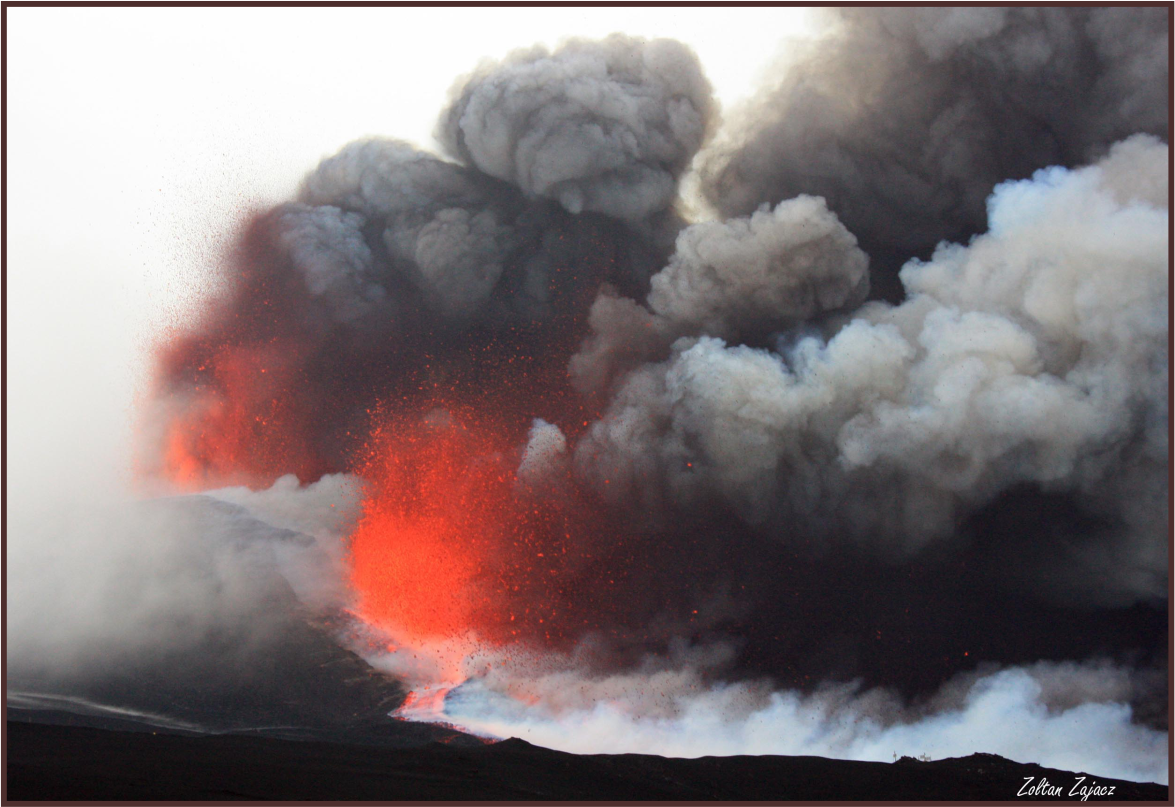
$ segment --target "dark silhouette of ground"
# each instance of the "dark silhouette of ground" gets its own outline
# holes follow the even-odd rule
[[[1013,800],[1026,787],[1046,785],[1061,788],[1057,800],[1079,800],[1081,787],[1114,788],[1100,798],[1166,802],[1167,786],[1124,782],[1020,764],[987,753],[933,762],[903,758],[895,763],[837,761],[815,757],[753,756],[676,759],[634,754],[580,756],[539,748],[517,739],[491,744],[430,742],[416,746],[360,745],[227,734],[198,736],[6,721],[5,803],[33,800],[514,800],[901,800]]]

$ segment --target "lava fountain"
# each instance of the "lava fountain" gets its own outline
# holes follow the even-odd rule
[[[501,429],[482,421],[462,420],[439,408],[419,421],[388,420],[372,429],[365,459],[356,470],[366,489],[362,515],[350,540],[350,583],[356,596],[355,616],[390,638],[390,651],[400,651],[401,663],[411,651],[412,663],[395,666],[415,687],[400,713],[439,715],[446,692],[492,661],[509,656],[506,647],[556,649],[569,647],[583,631],[599,628],[597,604],[583,597],[585,577],[595,573],[587,503],[562,489],[557,497],[551,490],[533,487],[518,470],[520,452]]]

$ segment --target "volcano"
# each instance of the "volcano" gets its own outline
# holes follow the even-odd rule
[[[830,9],[819,34],[793,44],[756,95],[723,112],[696,52],[679,41],[617,34],[519,50],[459,77],[440,106],[431,148],[383,135],[353,141],[320,161],[282,201],[242,212],[228,247],[204,276],[209,289],[154,335],[134,416],[132,492],[85,498],[66,484],[72,455],[12,521],[7,667],[13,793],[112,797],[283,797],[1014,798],[1024,782],[1111,787],[1081,795],[1158,798],[1169,780],[1170,382],[1169,7]],[[48,784],[59,770],[40,755],[53,746],[79,754],[77,789]],[[287,782],[263,771],[306,766]],[[126,775],[138,755],[155,774]],[[158,772],[188,758],[176,778]]]

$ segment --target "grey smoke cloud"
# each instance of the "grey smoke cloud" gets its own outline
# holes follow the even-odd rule
[[[322,162],[303,181],[300,196],[311,205],[334,205],[358,212],[373,218],[440,208],[481,206],[485,201],[487,181],[476,173],[462,166],[442,160],[405,142],[389,138],[368,138],[353,142]]]
[[[311,295],[325,300],[333,318],[338,322],[349,323],[380,307],[387,297],[384,287],[374,280],[374,258],[362,234],[363,217],[331,206],[310,207],[291,203],[283,209],[278,218],[279,242],[288,252],[296,269],[300,272]]]
[[[900,273],[908,298],[901,304],[869,303],[826,338],[806,335],[780,352],[734,344],[706,334],[678,339],[666,361],[644,365],[627,376],[604,416],[575,449],[579,468],[607,497],[684,504],[716,492],[754,522],[794,525],[827,541],[850,540],[908,552],[952,534],[956,520],[1019,481],[1081,493],[1120,522],[1112,545],[1122,569],[1082,585],[1084,598],[1111,601],[1163,597],[1166,587],[1166,536],[1158,527],[1166,475],[1168,232],[1166,197],[1169,149],[1153,137],[1139,136],[1117,144],[1106,159],[1084,170],[1046,169],[1030,180],[1000,185],[990,201],[991,230],[967,246],[943,244],[928,262],[912,261]]]
[[[851,310],[864,301],[869,289],[868,258],[820,198],[802,196],[779,204],[772,210],[765,206],[750,216],[691,224],[680,231],[667,265],[650,278],[647,308],[605,287],[588,313],[589,336],[570,361],[569,372],[576,388],[585,393],[602,393],[613,380],[646,361],[667,358],[670,344],[680,336],[706,334],[736,340],[789,330],[837,311]]]
[[[708,135],[715,113],[710,87],[693,52],[675,40],[643,40],[616,34],[600,42],[571,40],[552,52],[540,47],[516,52],[501,63],[485,62],[453,88],[451,103],[441,117],[436,136],[448,153],[487,174],[512,183],[529,195],[557,200],[569,212],[595,211],[626,220],[639,220],[670,206],[675,198],[677,179]]]
[[[472,213],[462,208],[448,208],[440,211],[427,223],[417,228],[385,231],[385,241],[393,257],[405,259],[412,268],[410,277],[429,300],[447,316],[468,316],[483,306],[501,276],[503,269],[502,261],[510,238],[510,228],[500,226],[490,211]]]
[[[868,293],[868,258],[856,246],[856,240],[828,210],[823,199],[801,196],[778,204],[774,210],[761,209],[749,217],[690,225],[679,236],[668,266],[652,278],[648,304],[655,313],[695,330],[721,336],[737,335],[757,327],[775,330],[808,320],[826,311],[859,305]]]
[[[571,357],[568,368],[569,376],[577,389],[586,394],[600,394],[606,391],[612,382],[629,370],[667,355],[669,346],[681,330],[663,317],[656,315],[634,300],[619,295],[615,289],[606,286],[594,301],[588,315],[589,333],[579,350]]]
[[[367,226],[375,229],[371,245],[356,231],[356,250],[366,250],[368,275],[375,271],[373,254],[377,251],[386,265],[383,271],[411,285],[442,318],[469,319],[484,307],[502,275],[509,252],[515,245],[514,220],[524,203],[516,193],[464,167],[440,159],[400,141],[375,138],[354,142],[324,161],[304,180],[301,196],[319,211],[341,207],[353,212],[346,214],[355,231]]]
[[[735,113],[701,163],[705,195],[726,215],[746,214],[765,202],[773,203],[804,193],[822,196],[866,248],[922,252],[943,239],[960,240],[984,229],[984,201],[996,183],[1025,176],[1046,165],[1080,165],[1100,157],[1111,143],[1141,131],[1167,138],[1168,33],[1165,9],[940,8],[837,10],[832,35],[793,47],[787,66],[746,107]]]
[[[341,575],[342,538],[355,517],[358,488],[344,477],[329,476],[310,486],[300,486],[291,476],[258,493],[242,489],[142,501],[112,500],[84,505],[59,500],[53,514],[22,508],[9,549],[12,572],[6,580],[8,673],[17,686],[75,685],[158,665],[210,642],[232,637],[228,653],[243,657],[280,634],[297,601],[320,613],[345,603],[348,597]]]
[[[354,142],[323,161],[303,182],[300,197],[313,210],[343,209],[352,230],[360,229],[371,259],[357,242],[348,254],[349,265],[371,266],[363,287],[386,286],[388,299],[403,307],[416,298],[438,317],[438,324],[503,323],[546,319],[557,312],[552,289],[591,280],[566,271],[604,239],[625,251],[613,264],[619,277],[636,284],[645,281],[653,265],[657,242],[680,226],[670,213],[653,209],[637,229],[584,216],[570,216],[555,203],[537,198],[474,168],[449,162],[397,140],[372,138]],[[586,151],[577,155],[567,143],[558,152],[570,159],[591,159]],[[586,59],[596,46],[586,42],[580,48]]]

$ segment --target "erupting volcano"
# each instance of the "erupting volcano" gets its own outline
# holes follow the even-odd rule
[[[142,431],[142,476],[229,519],[228,549],[215,545],[212,566],[255,551],[245,516],[258,522],[303,617],[411,693],[379,714],[449,724],[490,738],[520,737],[570,752],[637,751],[669,755],[810,754],[865,760],[987,752],[1131,779],[1166,780],[1169,439],[1168,8],[837,9],[822,37],[797,44],[759,95],[722,116],[695,53],[677,41],[620,36],[527,49],[480,65],[455,83],[436,123],[437,153],[385,136],[354,141],[313,168],[291,201],[250,215],[200,312],[159,340]]]

